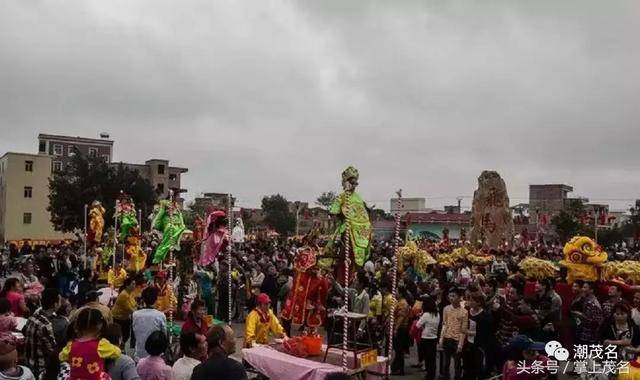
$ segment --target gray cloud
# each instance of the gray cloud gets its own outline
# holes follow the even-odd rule
[[[104,129],[116,139],[115,159],[140,162],[151,157],[166,157],[175,164],[191,168],[184,181],[193,196],[200,191],[233,191],[245,205],[257,205],[262,195],[281,191],[290,198],[312,201],[321,191],[339,188],[339,173],[348,163],[360,167],[362,193],[381,207],[399,186],[408,194],[433,197],[428,204],[435,206],[454,202],[457,195],[470,196],[482,169],[497,169],[506,179],[514,202],[526,201],[529,183],[564,182],[574,185],[576,192],[593,198],[620,199],[613,207],[624,207],[638,195],[640,95],[640,56],[636,36],[640,35],[639,4],[634,1],[446,1],[268,1],[260,2],[184,1],[12,1],[0,2],[0,151],[35,151],[37,132],[93,136]]]

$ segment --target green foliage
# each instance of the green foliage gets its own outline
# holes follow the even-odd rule
[[[584,211],[584,205],[582,201],[577,199],[572,199],[559,214],[556,215],[550,220],[561,242],[567,242],[572,237],[578,235],[594,237],[593,228],[580,222],[580,217]]]
[[[265,214],[265,223],[281,235],[286,236],[294,232],[295,226],[295,216],[289,211],[288,202],[283,196],[278,194],[262,197],[262,209]]]
[[[331,191],[327,192],[323,192],[317,199],[315,203],[320,206],[324,207],[328,211],[334,202],[337,196],[335,192]]]
[[[105,221],[106,225],[112,224],[115,202],[121,190],[130,195],[136,204],[137,208],[143,211],[143,223],[156,201],[156,195],[151,184],[136,171],[128,169],[121,164],[114,167],[107,164],[102,158],[94,157],[85,157],[77,153],[66,168],[58,172],[54,172],[49,181],[49,205],[48,210],[51,216],[51,221],[57,231],[69,232],[84,226],[84,205],[90,205],[95,200],[100,200],[106,210]]]

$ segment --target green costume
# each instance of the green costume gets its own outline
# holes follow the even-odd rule
[[[359,173],[354,167],[350,166],[342,173],[343,186],[348,186],[350,183],[353,188],[345,191],[337,197],[329,211],[331,215],[339,216],[338,224],[332,239],[327,243],[326,250],[329,256],[335,256],[336,245],[339,244],[348,228],[351,247],[351,252],[357,266],[362,267],[369,257],[370,251],[371,226],[367,209],[364,201],[360,195],[355,190]]]
[[[125,211],[121,214],[120,237],[119,237],[120,241],[125,241],[129,234],[131,228],[138,225],[138,223],[135,212],[131,211]]]
[[[167,253],[171,250],[179,250],[181,237],[185,230],[185,226],[182,214],[178,205],[171,201],[167,200],[160,201],[160,207],[158,213],[155,217],[153,223],[153,228],[162,231],[163,235],[163,239],[156,249],[153,259],[153,264],[157,264],[164,260]]]

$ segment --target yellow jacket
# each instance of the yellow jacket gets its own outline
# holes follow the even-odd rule
[[[172,288],[167,283],[163,287],[159,287],[159,294],[157,300],[155,304],[155,308],[161,312],[165,313],[171,310],[176,312],[177,304],[177,299],[174,293]]]
[[[118,289],[123,285],[124,281],[127,277],[127,273],[125,269],[121,268],[119,272],[116,274],[113,268],[108,271],[107,278],[108,285],[113,288]]]
[[[260,313],[255,309],[250,312],[246,319],[245,336],[245,346],[250,347],[254,342],[260,344],[267,344],[268,342],[269,332],[277,336],[284,336],[284,330],[273,311],[269,308],[268,320],[267,322],[261,321]]]
[[[112,314],[114,319],[123,320],[128,320],[136,309],[137,307],[137,303],[133,295],[129,293],[124,289],[117,297],[114,305],[112,309]]]

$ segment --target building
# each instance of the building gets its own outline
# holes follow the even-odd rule
[[[228,210],[229,206],[229,194],[225,193],[203,193],[201,197],[197,197],[195,198],[191,207],[192,209],[201,210],[213,209]],[[232,208],[235,205],[236,199],[235,197],[231,196],[231,204]]]
[[[554,215],[560,212],[564,207],[568,198],[567,194],[573,191],[573,187],[563,184],[545,184],[541,185],[529,185],[529,211],[530,223],[537,224],[540,222],[548,223]]]
[[[151,159],[142,164],[122,163],[124,162],[114,163],[110,166],[117,167],[121,165],[126,168],[137,171],[144,178],[148,180],[156,191],[158,198],[167,198],[171,189],[177,190],[178,193],[183,193],[188,190],[181,188],[181,175],[189,171],[187,168],[175,167],[169,166],[169,161],[161,159]],[[176,194],[178,201],[184,201],[178,194]]]
[[[54,171],[61,170],[68,164],[73,156],[77,153],[87,157],[101,157],[107,162],[111,162],[113,155],[113,141],[108,139],[108,135],[103,134],[104,138],[97,139],[91,138],[44,134],[38,134],[38,154],[52,156],[52,168]]]
[[[55,231],[50,219],[50,214],[47,210],[49,203],[48,182],[52,172],[52,163],[53,157],[42,154],[14,153],[9,152],[0,158],[0,241],[17,241],[28,239],[35,243],[56,242],[73,237],[70,235]]]
[[[469,213],[456,214],[452,213],[434,212],[410,212],[401,217],[401,228],[404,232],[408,229],[412,231],[416,237],[427,238],[437,240],[442,239],[444,230],[449,229],[449,239],[459,239],[461,235],[462,229],[466,229],[468,239],[471,216]]]
[[[398,210],[398,199],[393,197],[390,201],[390,213],[393,214],[399,213],[401,216],[407,213],[412,212],[424,212],[428,210],[425,208],[426,202],[425,198],[402,198],[401,206]]]

